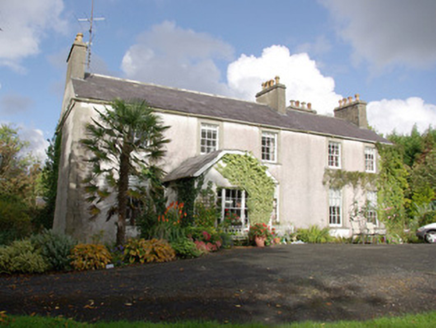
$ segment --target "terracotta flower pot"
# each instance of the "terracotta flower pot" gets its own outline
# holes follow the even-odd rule
[[[255,238],[255,242],[257,247],[265,247],[265,242],[266,238],[264,237],[260,237],[256,236]]]

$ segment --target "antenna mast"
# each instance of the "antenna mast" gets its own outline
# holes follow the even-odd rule
[[[91,57],[91,48],[93,37],[93,25],[94,21],[102,21],[106,19],[102,17],[94,18],[94,13],[93,15],[94,9],[94,0],[92,0],[91,11],[91,15],[89,19],[88,18],[78,19],[78,21],[85,21],[89,22],[89,38],[87,52],[88,52],[87,65],[88,70],[90,69]]]

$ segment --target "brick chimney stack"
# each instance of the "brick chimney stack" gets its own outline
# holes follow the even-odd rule
[[[83,41],[83,33],[78,33],[72,46],[69,53],[67,60],[68,68],[67,66],[66,85],[67,85],[69,81],[73,78],[84,79],[85,74],[85,70],[87,49],[87,45]]]
[[[334,109],[334,117],[344,119],[356,125],[360,128],[368,129],[368,125],[366,107],[367,103],[359,99],[359,94],[356,94],[354,101],[352,97],[344,98],[341,100],[339,100],[339,106]]]
[[[286,86],[280,83],[280,79],[277,75],[274,80],[269,80],[262,84],[262,90],[256,94],[256,101],[259,103],[265,104],[269,106],[277,111],[281,114],[286,114],[286,96],[285,94]]]

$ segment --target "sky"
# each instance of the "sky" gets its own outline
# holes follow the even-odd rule
[[[436,121],[436,1],[432,0],[146,0],[94,0],[94,19],[89,72],[254,101],[256,93],[261,90],[261,83],[280,75],[280,82],[286,85],[286,99],[310,102],[319,115],[332,115],[340,99],[358,94],[366,102],[369,124],[378,132],[385,135],[390,133],[409,134],[415,124],[422,133]],[[30,142],[28,150],[43,161],[48,142],[53,136],[60,116],[65,80],[67,56],[77,33],[83,33],[85,41],[89,42],[89,34],[92,0],[0,0],[0,124],[9,124],[19,129],[21,138]]]

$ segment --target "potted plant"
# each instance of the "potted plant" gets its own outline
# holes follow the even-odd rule
[[[272,238],[272,234],[270,229],[269,226],[264,223],[257,223],[255,224],[250,226],[249,233],[249,238],[255,242],[257,247],[264,247],[265,245],[265,241]]]
[[[242,222],[240,217],[235,213],[231,212],[226,209],[225,214],[225,224],[228,226],[238,226],[242,225]]]

